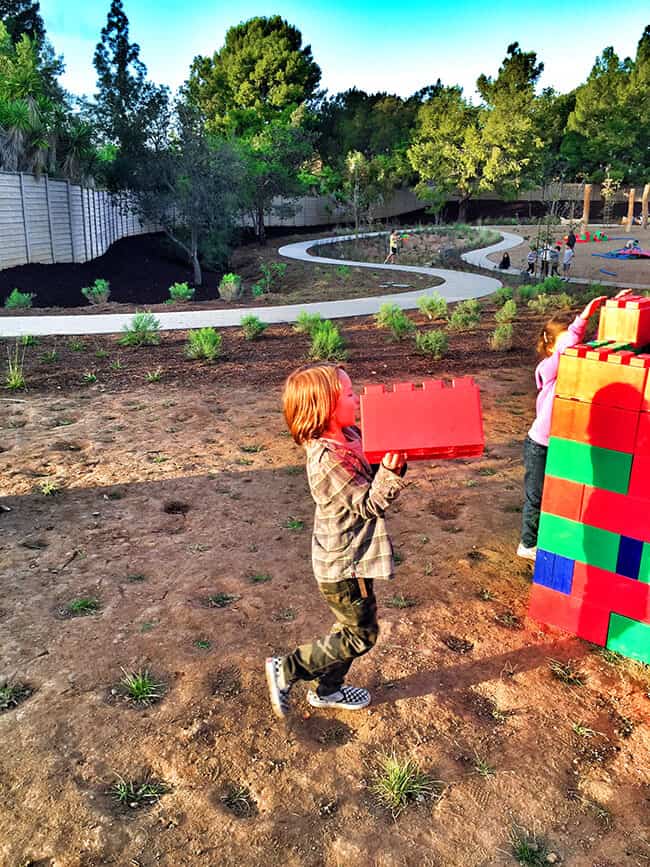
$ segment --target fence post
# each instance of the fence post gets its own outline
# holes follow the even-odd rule
[[[93,221],[95,240],[95,256],[92,258],[96,258],[101,255],[100,248],[100,240],[98,224],[97,217],[97,192],[95,188],[93,188]]]
[[[19,179],[21,199],[21,206],[22,210],[25,244],[27,260],[28,265],[31,261],[31,252],[29,240],[29,234],[27,224],[27,217],[25,205],[23,173],[19,172]]]
[[[50,242],[50,246],[52,263],[56,263],[56,259],[53,236],[52,223],[51,207],[49,193],[49,179],[47,174],[45,174],[45,190],[49,232]]]
[[[66,180],[68,209],[68,218],[70,237],[71,250],[72,262],[75,263],[76,261],[74,240],[72,212],[72,201],[70,180]]]
[[[648,202],[650,195],[650,183],[646,183],[644,187],[642,195],[642,201],[641,224],[643,228],[648,228]]]
[[[84,197],[84,190],[83,186],[80,186],[81,209],[82,213],[82,222],[84,245],[84,252],[85,256],[84,261],[89,261],[88,250],[87,223],[87,214]]]
[[[629,232],[632,228],[634,216],[635,195],[636,191],[635,188],[631,188],[629,192],[628,199],[628,210],[626,222],[627,222],[627,231]]]

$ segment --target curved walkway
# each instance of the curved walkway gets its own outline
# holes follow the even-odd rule
[[[440,278],[443,283],[427,288],[387,295],[314,303],[243,308],[164,312],[156,314],[161,330],[186,330],[209,326],[218,327],[238,326],[243,315],[253,314],[265,323],[272,324],[294,322],[300,312],[317,313],[329,319],[376,314],[383,303],[393,303],[404,309],[417,308],[417,299],[437,291],[450,302],[489,295],[502,285],[497,279],[479,274],[419,266],[391,265],[316,257],[309,254],[309,249],[315,246],[353,239],[354,234],[302,242],[283,246],[278,251],[281,256],[315,264],[344,265],[402,273],[417,273]],[[101,334],[118,333],[132,321],[133,313],[127,314],[91,314],[0,317],[0,337]],[[503,232],[503,240],[482,250],[464,254],[462,258],[470,264],[475,264],[471,257],[478,255],[482,257],[520,245],[524,240],[517,235]],[[386,233],[368,233],[362,237],[370,237]]]

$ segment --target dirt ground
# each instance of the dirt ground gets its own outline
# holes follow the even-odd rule
[[[650,258],[626,261],[617,259],[607,259],[593,254],[607,253],[623,247],[627,238],[637,238],[643,249],[650,250],[650,231],[635,226],[629,234],[621,226],[603,229],[609,238],[615,239],[602,242],[577,243],[575,247],[575,256],[571,269],[571,276],[595,282],[612,282],[624,284],[650,285]],[[509,251],[512,267],[527,268],[526,258],[530,248],[529,242],[535,243],[537,239],[537,230],[529,225],[520,227],[511,227],[507,230],[521,235],[528,243]],[[552,235],[552,239],[564,246],[562,239],[566,233],[566,227],[561,227]],[[502,254],[493,254],[489,258],[497,264],[500,260]]]
[[[0,509],[0,678],[26,684],[33,693],[0,718],[0,864],[75,867],[102,865],[200,865],[287,867],[483,867],[514,864],[510,834],[535,834],[549,849],[534,862],[585,867],[646,867],[650,862],[648,811],[650,800],[650,670],[526,618],[531,566],[512,555],[519,537],[522,477],[521,443],[534,412],[532,343],[540,320],[525,310],[515,321],[515,349],[494,354],[486,348],[495,309],[488,305],[479,329],[450,338],[450,354],[437,364],[413,353],[412,342],[392,343],[366,319],[340,323],[350,352],[348,367],[357,385],[412,377],[473,375],[481,388],[488,449],[481,459],[412,464],[407,487],[388,518],[399,561],[395,583],[378,585],[381,631],[377,647],[352,668],[351,680],[372,690],[373,704],[361,713],[310,710],[301,684],[293,692],[293,714],[285,727],[272,716],[263,675],[263,658],[327,631],[331,622],[310,571],[311,502],[300,451],[285,433],[279,407],[280,383],[305,356],[308,341],[285,327],[270,328],[258,343],[245,342],[235,329],[225,332],[223,358],[212,366],[183,360],[183,334],[166,334],[160,347],[126,350],[112,337],[86,339],[81,350],[54,338],[26,348],[28,392],[2,396],[1,412]],[[390,752],[414,760],[437,782],[432,793],[394,819],[370,791],[381,755]],[[118,779],[142,779],[148,774],[170,787],[155,805],[138,809],[118,806],[108,792]],[[165,689],[160,701],[141,710],[119,697],[121,670],[149,669]],[[573,660],[583,673],[583,686],[570,686],[552,677],[548,659]],[[61,610],[80,596],[97,598],[100,610],[88,616],[64,617]],[[223,607],[208,606],[207,597],[221,593],[236,597]],[[79,385],[90,366],[97,369],[97,383]],[[161,380],[147,385],[145,374],[159,366]],[[54,346],[61,353],[55,364],[41,360]],[[52,482],[59,493],[41,493],[43,482]]]

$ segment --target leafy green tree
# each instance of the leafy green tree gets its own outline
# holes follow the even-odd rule
[[[20,41],[23,34],[27,36],[39,46],[45,41],[45,28],[43,20],[40,14],[40,3],[29,0],[0,0],[0,20],[5,26],[11,39],[14,44]]]
[[[399,174],[390,156],[376,156],[370,159],[358,151],[351,151],[346,156],[340,183],[334,192],[334,199],[348,208],[353,218],[355,227],[355,235],[358,235],[362,222],[371,223],[376,208],[382,204],[398,184]]]
[[[314,97],[321,75],[321,70],[312,57],[311,46],[302,46],[302,35],[298,29],[277,15],[269,17],[255,17],[228,30],[224,46],[210,57],[197,56],[192,64],[188,84],[189,97],[202,109],[209,131],[239,135],[260,132],[265,123],[281,115],[286,119],[298,106]]]

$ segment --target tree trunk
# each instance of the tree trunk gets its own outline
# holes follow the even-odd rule
[[[468,197],[460,198],[458,209],[458,223],[465,223],[467,215],[467,207]]]
[[[198,255],[198,239],[196,229],[193,227],[191,231],[191,251],[190,260],[193,267],[194,275],[194,282],[195,286],[202,286],[202,272]]]
[[[266,235],[264,217],[264,211],[262,207],[258,207],[257,212],[257,234],[258,240],[260,245],[266,245]]]

